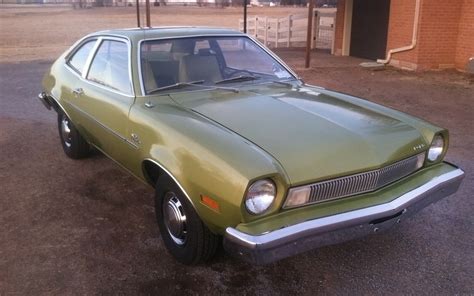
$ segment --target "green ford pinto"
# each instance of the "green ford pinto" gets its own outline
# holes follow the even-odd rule
[[[80,40],[59,58],[44,77],[43,90],[39,97],[46,107],[57,111],[59,133],[64,153],[74,159],[86,157],[93,148],[99,150],[139,179],[155,188],[155,204],[157,221],[163,241],[170,253],[181,263],[193,264],[211,259],[222,237],[224,248],[230,253],[252,263],[268,263],[325,245],[335,244],[389,228],[434,202],[456,192],[465,173],[454,165],[443,161],[448,145],[448,131],[422,120],[359,98],[306,84],[272,52],[247,35],[228,29],[184,27],[113,30],[93,33]]]

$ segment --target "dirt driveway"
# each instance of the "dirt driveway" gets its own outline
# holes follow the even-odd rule
[[[297,70],[307,82],[363,96],[369,99],[419,116],[449,128],[451,132],[451,145],[447,159],[463,167],[468,175],[457,194],[424,210],[409,223],[402,224],[390,232],[335,246],[327,247],[262,267],[254,267],[229,257],[221,250],[216,259],[208,266],[186,267],[176,263],[167,253],[158,234],[154,219],[151,188],[144,186],[100,154],[78,162],[64,157],[57,135],[55,114],[45,109],[35,98],[40,89],[40,79],[51,62],[5,63],[0,65],[1,80],[0,115],[0,295],[23,294],[148,294],[164,295],[225,294],[273,295],[294,294],[313,295],[317,293],[344,294],[415,294],[436,295],[474,293],[473,211],[474,139],[473,129],[474,79],[454,72],[416,74],[392,70],[372,72],[358,68],[356,59],[330,57],[319,53],[312,54],[315,66],[310,70],[302,70],[302,51],[280,50],[278,54]]]

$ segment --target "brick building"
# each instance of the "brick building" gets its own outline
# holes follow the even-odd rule
[[[339,0],[337,13],[334,51],[336,55],[348,55],[387,62],[396,67],[418,70],[453,68],[469,72],[474,71],[474,0]]]

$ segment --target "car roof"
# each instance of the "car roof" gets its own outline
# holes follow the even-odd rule
[[[179,38],[183,37],[202,36],[225,35],[244,35],[244,34],[236,30],[222,28],[206,27],[182,26],[169,26],[165,27],[136,28],[122,29],[117,29],[101,31],[91,34],[92,35],[100,35],[119,36],[124,37],[136,42],[145,39],[170,38],[175,37]]]

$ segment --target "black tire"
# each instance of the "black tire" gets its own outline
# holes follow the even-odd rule
[[[161,176],[158,180],[156,188],[155,199],[155,210],[158,226],[164,243],[168,251],[180,262],[187,265],[194,265],[200,263],[209,261],[215,255],[218,245],[219,237],[211,232],[208,228],[202,221],[187,198],[182,191],[176,184],[176,183],[167,176]],[[172,227],[164,221],[171,221],[165,216],[169,215],[170,208],[175,206],[177,203],[180,214],[185,216],[185,222],[179,224],[183,224],[183,228],[182,235],[172,236]],[[169,204],[170,197],[174,200]],[[175,235],[178,232],[174,231]]]
[[[90,146],[84,138],[80,134],[75,127],[66,114],[59,112],[58,115],[58,130],[62,146],[64,151],[67,156],[73,159],[80,159],[86,157],[90,154]],[[69,132],[66,131],[69,130]]]

